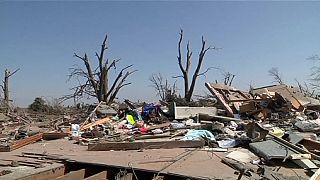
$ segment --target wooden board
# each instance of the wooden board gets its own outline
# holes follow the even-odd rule
[[[47,167],[31,169],[27,171],[19,171],[11,173],[1,177],[0,179],[10,179],[29,180],[50,180],[64,175],[65,168],[63,164],[55,164]]]
[[[11,145],[7,146],[0,146],[0,152],[9,152],[20,148],[29,144],[31,144],[38,141],[42,139],[42,133],[39,133],[37,134],[24,139],[16,141]]]
[[[221,103],[223,104],[224,108],[227,112],[228,116],[233,117],[234,117],[233,111],[230,107],[225,101],[222,95],[212,87],[211,86],[209,83],[205,83],[206,86],[211,93],[215,96],[216,96],[217,100]]]
[[[89,177],[85,178],[85,180],[106,180],[107,178],[107,171],[103,171],[103,172],[98,173]]]
[[[100,151],[119,150],[129,150],[150,149],[162,149],[183,148],[190,148],[203,147],[205,144],[205,142],[200,140],[191,140],[189,141],[165,141],[145,142],[107,142],[91,144],[88,145],[88,150],[91,151]]]
[[[312,152],[313,151],[318,151],[319,153],[320,149],[320,142],[318,141],[313,140],[309,139],[304,138],[306,139],[304,139],[299,143],[302,144],[307,150]]]
[[[73,171],[72,171],[68,173],[63,176],[56,178],[56,180],[80,180],[84,179],[85,173],[85,169],[79,169],[81,170]]]
[[[110,121],[110,118],[108,117],[101,119],[91,123],[85,125],[80,128],[81,132],[82,131],[86,130],[90,128],[98,125],[108,123],[106,122]]]

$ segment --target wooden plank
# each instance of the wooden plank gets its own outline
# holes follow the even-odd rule
[[[58,164],[56,165],[51,165],[55,167],[50,168],[51,166],[49,168],[47,167],[43,168],[39,168],[32,170],[28,171],[29,176],[28,174],[24,175],[21,171],[17,176],[11,175],[14,176],[9,178],[11,179],[29,180],[50,180],[64,175],[65,168],[63,164]]]
[[[15,142],[11,145],[7,146],[1,146],[0,148],[0,152],[7,152],[15,150],[20,148],[29,144],[31,144],[38,141],[42,139],[42,133],[39,133],[37,134],[21,140],[19,140]]]
[[[85,173],[85,169],[79,169],[81,170],[73,171],[72,171],[68,173],[63,176],[56,178],[56,180],[80,180],[84,179]]]
[[[311,154],[291,154],[290,157],[290,159],[294,160],[301,159],[311,159]]]
[[[308,151],[318,153],[319,155],[320,149],[320,143],[319,141],[315,141],[310,139],[306,139],[306,138],[304,139],[299,143],[302,144]]]
[[[98,173],[89,177],[85,178],[85,180],[107,180],[107,171],[103,171],[103,172]]]
[[[301,167],[305,169],[318,169],[317,165],[313,163],[314,162],[308,159],[296,159],[291,161],[293,162]]]
[[[86,124],[95,112],[98,108],[103,102],[102,100],[100,103],[99,101],[99,103],[95,108],[89,115],[83,123],[81,124],[80,129],[82,129],[84,125],[85,127]]]
[[[209,83],[205,83],[206,86],[211,93],[215,96],[216,96],[217,100],[221,103],[223,104],[224,108],[227,112],[228,116],[233,117],[234,117],[233,111],[230,107],[225,101],[222,95],[212,87],[211,86]]]
[[[42,138],[42,139],[47,140],[62,139],[60,138],[68,137],[69,135],[69,133],[57,132],[46,132],[48,133],[43,133]]]
[[[144,142],[107,142],[91,144],[88,145],[88,150],[91,151],[99,151],[118,150],[129,150],[150,149],[162,149],[183,148],[190,148],[203,147],[205,143],[204,141],[198,140],[191,140],[189,141],[164,141]]]
[[[16,142],[11,146],[10,147],[10,151],[20,148],[29,144],[31,144],[38,141],[42,139],[42,133],[38,133],[38,134],[32,136],[18,141]]]
[[[81,131],[83,131],[95,126],[102,124],[104,124],[110,121],[111,119],[108,117],[101,119],[91,123],[85,125],[80,128]]]

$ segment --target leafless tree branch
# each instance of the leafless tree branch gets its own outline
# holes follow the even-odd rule
[[[274,78],[274,81],[273,82],[280,84],[284,84],[282,77],[280,76],[279,69],[275,67],[274,67],[272,68],[268,71],[268,72],[270,76]]]
[[[78,80],[79,85],[70,89],[74,91],[73,94],[62,97],[63,100],[66,99],[74,98],[75,100],[85,96],[86,95],[92,97],[96,97],[99,102],[103,101],[108,103],[112,102],[121,88],[131,83],[124,83],[130,74],[131,75],[135,71],[127,71],[134,65],[130,65],[123,68],[115,79],[111,81],[112,85],[109,89],[110,78],[109,80],[109,71],[112,67],[116,69],[116,63],[120,61],[120,59],[113,60],[110,64],[108,58],[105,62],[105,56],[107,48],[107,41],[108,37],[106,34],[101,45],[100,52],[96,52],[95,55],[97,57],[98,65],[97,67],[93,67],[90,62],[88,55],[85,53],[83,57],[75,53],[73,55],[84,62],[85,68],[76,67],[70,68],[70,74],[68,75],[68,79],[75,78],[81,78],[85,80],[85,83],[82,83]]]

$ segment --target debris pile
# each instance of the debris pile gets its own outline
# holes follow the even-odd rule
[[[91,107],[89,111],[71,115],[63,115],[44,124],[38,123],[37,126],[27,118],[16,115],[7,116],[0,113],[0,120],[2,124],[1,144],[0,151],[11,151],[39,140],[49,140],[65,138],[82,146],[88,146],[88,151],[125,151],[132,150],[142,152],[147,149],[195,148],[199,150],[210,152],[223,152],[226,156],[220,160],[237,171],[239,180],[244,176],[255,179],[308,179],[307,177],[315,179],[319,178],[320,156],[320,144],[319,140],[320,128],[320,103],[317,99],[304,95],[299,89],[285,85],[276,85],[252,89],[248,92],[241,91],[229,86],[219,84],[205,83],[206,86],[218,103],[213,107],[199,107],[177,106],[174,102],[142,103],[136,104],[128,100],[118,104],[108,105],[102,102]],[[288,169],[295,172],[293,176],[287,173]],[[294,171],[299,168],[299,172]]]

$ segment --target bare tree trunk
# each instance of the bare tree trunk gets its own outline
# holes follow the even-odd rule
[[[9,113],[10,109],[10,102],[9,98],[10,100],[9,93],[9,78],[10,72],[7,68],[5,71],[4,84],[4,90],[3,88],[4,94],[4,101],[5,105],[6,113]]]
[[[10,71],[11,70],[6,69],[5,72],[4,80],[3,82],[3,86],[1,86],[3,90],[4,94],[4,101],[5,109],[7,114],[9,113],[11,108],[10,104],[11,100],[10,99],[9,82],[9,78],[13,75],[18,71],[21,69],[19,69],[15,70],[12,74]]]
[[[198,77],[205,74],[210,68],[209,68],[204,72],[200,73],[200,72],[203,62],[206,52],[211,49],[216,49],[210,47],[206,48],[206,43],[203,37],[202,38],[202,45],[201,50],[199,54],[197,65],[194,73],[192,76],[191,83],[189,86],[189,73],[191,65],[192,53],[190,49],[190,45],[189,40],[186,47],[187,50],[186,55],[186,64],[184,68],[182,60],[181,46],[183,38],[183,31],[181,28],[180,32],[180,36],[178,44],[178,56],[177,56],[179,67],[182,73],[182,76],[175,76],[178,77],[182,77],[184,80],[184,93],[185,93],[184,97],[186,101],[186,102],[190,102],[191,100],[192,95],[194,91],[196,83]]]

